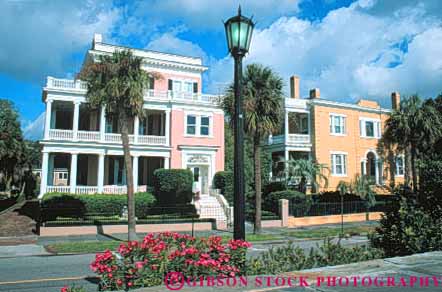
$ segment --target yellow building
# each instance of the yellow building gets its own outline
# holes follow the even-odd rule
[[[354,179],[356,175],[369,175],[380,187],[388,186],[393,175],[395,183],[403,182],[404,168],[404,161],[402,156],[395,157],[394,161],[388,162],[378,153],[377,147],[391,110],[383,108],[375,101],[361,99],[355,104],[332,101],[321,98],[319,89],[311,89],[308,98],[300,98],[299,89],[299,77],[293,75],[290,79],[290,97],[284,100],[285,119],[283,133],[269,138],[268,147],[271,153],[273,162],[271,177],[277,178],[284,175],[284,161],[291,159],[309,158],[327,166],[329,170],[324,173],[328,176],[328,188],[321,187],[321,191],[335,191],[339,182],[344,181],[349,182]],[[400,101],[400,94],[395,91],[392,95],[392,107],[398,106]]]

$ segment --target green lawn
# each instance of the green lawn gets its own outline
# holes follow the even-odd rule
[[[341,233],[341,228],[339,227],[337,228],[322,228],[307,230],[300,230],[292,231],[284,233],[285,236],[289,237],[307,239],[319,239],[327,237],[332,237],[337,236]],[[348,234],[351,235],[364,235],[370,232],[374,231],[375,227],[373,226],[356,226],[352,227],[344,227],[344,235]]]
[[[114,250],[124,241],[79,241],[77,242],[68,242],[58,243],[52,244],[45,246],[48,251],[52,253],[90,253],[101,252],[107,249]],[[275,240],[282,239],[282,237],[268,234],[262,234],[258,235],[252,234],[247,234],[247,240],[252,242],[256,242],[269,240],[270,241]],[[232,235],[222,235],[223,242],[227,242],[228,240],[232,239]]]

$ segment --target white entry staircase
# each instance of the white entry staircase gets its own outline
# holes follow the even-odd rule
[[[216,192],[212,192],[211,195],[202,195],[199,200],[195,204],[200,218],[212,218],[216,220],[217,226],[227,226],[230,221],[229,215],[230,209],[227,203],[222,195],[217,194]]]

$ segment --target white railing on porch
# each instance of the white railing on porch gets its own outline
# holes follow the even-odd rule
[[[61,79],[52,77],[47,77],[47,82],[46,87],[48,88],[67,89],[86,90],[88,85],[84,82],[79,80]]]
[[[147,90],[145,94],[145,99],[175,100],[178,101],[188,101],[194,103],[204,103],[209,104],[218,105],[221,97],[219,95],[207,94],[195,93],[183,91],[159,90]],[[80,91],[85,92],[87,89],[87,83],[80,80],[76,80],[62,79],[51,77],[47,77],[47,81],[46,86],[49,89],[56,89],[67,90]]]
[[[46,194],[47,193],[69,193],[70,191],[70,187],[68,186],[47,186]]]
[[[77,186],[75,190],[75,193],[78,194],[94,194],[98,192],[98,187],[96,186]]]
[[[310,143],[310,135],[306,134],[288,134],[287,141],[288,144],[293,144],[306,143]]]
[[[100,139],[100,132],[96,131],[78,131],[77,134],[77,139],[81,141],[99,141]]]
[[[71,130],[53,129],[50,129],[49,132],[49,138],[55,140],[69,140],[73,139],[73,131]]]
[[[138,142],[139,144],[158,145],[165,145],[166,143],[166,137],[164,136],[143,135],[139,135],[138,138]]]

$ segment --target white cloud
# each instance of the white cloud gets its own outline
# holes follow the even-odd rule
[[[36,120],[31,123],[24,128],[23,133],[23,134],[26,139],[37,141],[35,140],[39,140],[43,138],[44,127],[45,121],[45,112],[42,112],[36,119]]]
[[[254,32],[250,53],[245,60],[246,63],[257,62],[270,66],[287,81],[290,75],[296,74],[301,77],[301,94],[306,97],[310,88],[319,87],[324,98],[336,100],[353,101],[361,97],[380,99],[384,106],[389,106],[389,94],[397,89],[407,96],[417,92],[424,96],[434,96],[442,90],[442,60],[439,55],[442,50],[442,35],[441,22],[433,17],[421,18],[427,14],[424,5],[399,7],[388,16],[372,13],[378,3],[372,0],[363,0],[352,4],[347,8],[342,8],[332,11],[321,21],[310,22],[293,17],[281,17],[269,26]],[[209,90],[216,90],[220,83],[232,81],[232,65],[229,56],[213,64],[209,77]]]
[[[207,56],[203,49],[196,44],[190,41],[185,40],[178,38],[174,32],[168,32],[161,35],[154,39],[147,45],[146,49],[164,52],[183,55],[187,56],[200,57],[207,60]]]
[[[73,64],[73,55],[84,51],[90,43],[94,32],[100,32],[104,34],[109,34],[113,24],[118,17],[118,11],[105,3],[87,0],[79,1],[3,1],[0,10],[0,39],[2,40],[0,48],[0,71],[19,80],[35,82],[41,81],[46,74],[64,74],[68,71],[74,71]]]

